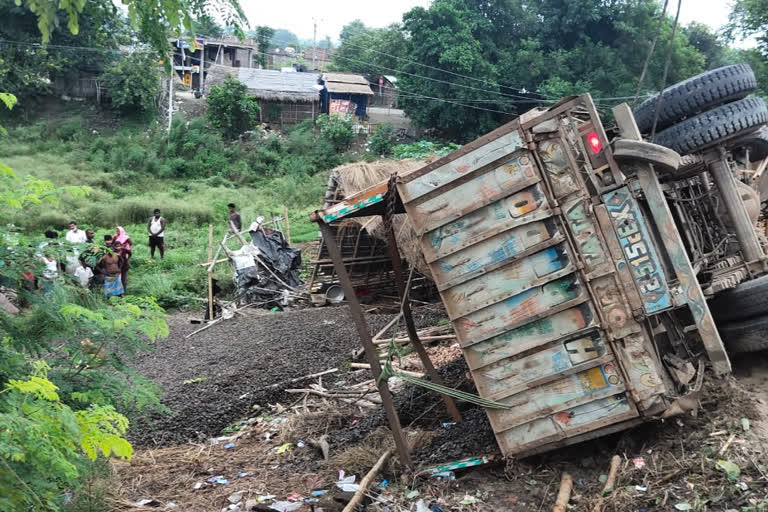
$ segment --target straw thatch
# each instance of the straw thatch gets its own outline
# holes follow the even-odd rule
[[[358,162],[337,167],[332,173],[332,177],[338,188],[338,198],[348,197],[356,193],[387,180],[393,173],[404,174],[422,167],[429,162],[425,160],[415,159],[405,159],[407,160],[391,161],[385,160],[372,163]],[[420,243],[409,219],[403,214],[397,214],[392,221],[401,255],[406,260],[425,276],[431,279],[431,273],[420,248]],[[358,223],[371,235],[382,240],[386,239],[381,217],[360,217],[348,219],[346,222]]]

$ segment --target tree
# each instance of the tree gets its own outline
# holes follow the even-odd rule
[[[274,47],[283,48],[288,46],[292,46],[298,49],[299,45],[299,41],[297,36],[292,32],[288,30],[277,28],[272,38],[272,44]]]
[[[224,35],[224,28],[216,22],[216,21],[210,14],[204,14],[198,17],[194,22],[194,34],[205,37],[219,39]]]
[[[268,56],[267,54],[273,38],[275,34],[275,30],[267,26],[258,26],[255,31],[255,36],[257,43],[257,47],[259,54],[254,57],[254,60],[260,64],[263,69],[267,67]]]
[[[732,10],[729,17],[729,23],[727,27],[727,33],[731,38],[735,37],[736,32],[741,31],[740,38],[744,39],[748,36],[755,35],[761,49],[764,53],[768,53],[768,0],[736,0],[732,6]]]
[[[155,102],[160,86],[160,75],[157,61],[153,56],[154,52],[140,51],[134,53],[120,61],[119,63],[101,75],[112,102],[112,107],[126,114],[154,115],[155,111]]]
[[[693,22],[683,28],[683,34],[687,37],[690,44],[704,56],[705,60],[705,69],[711,69],[726,65],[729,52],[728,46],[721,40],[719,36],[715,33],[706,25],[697,22]]]
[[[401,60],[406,51],[406,39],[400,26],[395,23],[387,27],[375,29],[366,29],[356,32],[345,39],[333,54],[333,58],[330,68],[336,71],[359,73],[368,76],[373,79],[385,74],[393,74],[402,67]]]
[[[208,105],[208,116],[211,124],[220,130],[223,136],[231,140],[235,139],[241,134],[253,128],[257,122],[260,109],[257,100],[247,94],[247,86],[241,82],[228,75],[221,86],[213,86],[206,98]]]
[[[351,22],[345,25],[342,29],[340,33],[340,39],[342,43],[360,33],[369,30],[360,19],[356,19]]]

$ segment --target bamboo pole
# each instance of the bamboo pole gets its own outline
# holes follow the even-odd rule
[[[611,460],[610,467],[607,479],[604,487],[601,494],[606,495],[612,493],[615,485],[618,469],[621,459],[620,455],[614,455]]]
[[[212,264],[208,269],[207,275],[208,291],[208,311],[209,321],[213,321],[214,317],[213,298],[213,291]],[[208,257],[209,262],[213,260],[213,225],[212,222],[209,226],[209,234]]]
[[[285,222],[285,233],[284,233],[286,240],[289,245],[291,245],[290,226],[287,206],[283,206],[283,214]]]
[[[565,512],[569,501],[573,483],[571,475],[565,471],[562,475],[561,480],[560,488],[558,492],[556,500],[552,510],[554,512]]]
[[[359,487],[350,501],[345,507],[342,512],[353,512],[360,503],[365,495],[369,486],[391,455],[391,450],[386,450],[381,456],[373,467],[360,482]]]

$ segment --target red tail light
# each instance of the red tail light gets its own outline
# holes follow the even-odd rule
[[[587,140],[590,147],[594,154],[598,154],[601,150],[602,146],[601,142],[596,132],[590,132],[587,136]]]

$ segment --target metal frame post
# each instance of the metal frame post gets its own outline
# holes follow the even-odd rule
[[[724,149],[719,147],[716,154],[711,153],[706,156],[711,158],[708,165],[712,178],[721,194],[726,211],[733,224],[735,233],[746,262],[759,261],[765,257],[756,234],[754,227],[751,223],[740,194],[737,188],[735,179],[727,163]]]
[[[394,231],[390,222],[382,217],[387,234],[388,250],[391,261],[395,281],[401,303],[401,309],[410,342],[418,354],[431,380],[438,385],[443,385],[443,381],[433,365],[427,352],[420,340],[413,319],[403,277],[402,261],[399,252]],[[452,397],[441,394],[443,400],[449,413],[457,424],[463,420]]]
[[[333,232],[329,225],[318,219],[319,228],[335,268],[349,307],[352,318],[356,326],[381,397],[383,406],[385,410],[399,455],[401,462],[412,471],[414,467],[396,409],[386,379],[380,379],[381,369],[375,345],[373,344],[368,325],[344,264],[341,253],[335,240]]]
[[[429,356],[418,335],[412,315],[406,285],[404,281],[402,260],[400,254],[392,222],[396,209],[398,194],[396,186],[397,174],[392,174],[388,183],[386,197],[387,206],[385,214],[381,216],[383,225],[387,238],[387,248],[392,267],[393,275],[401,304],[401,312],[406,324],[406,328],[410,342],[417,352],[431,380],[438,385],[443,385],[443,381],[433,365]],[[440,394],[449,413],[457,424],[463,420],[452,398],[448,395]]]

